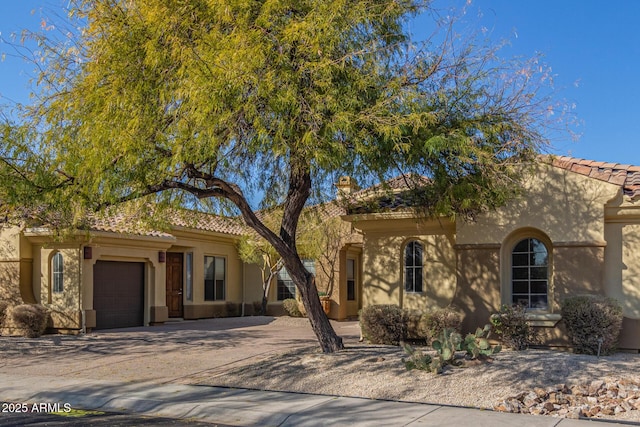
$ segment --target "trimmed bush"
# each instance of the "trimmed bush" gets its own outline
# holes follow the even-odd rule
[[[567,332],[576,352],[586,354],[598,354],[607,355],[615,352],[622,323],[622,308],[616,300],[599,296],[579,296],[568,298],[562,302],[561,313],[566,326]]]
[[[498,313],[491,315],[490,319],[493,331],[500,339],[503,344],[517,351],[525,350],[528,346],[537,342],[535,331],[530,326],[526,320],[526,308],[522,305],[517,305],[511,306],[503,305]]]
[[[19,329],[25,337],[34,338],[41,336],[45,331],[47,326],[49,314],[47,309],[41,305],[31,304],[24,304],[10,308],[6,313],[15,328]]]
[[[429,318],[423,311],[417,310],[404,310],[404,315],[405,321],[407,325],[407,334],[404,338],[411,340],[425,340],[428,338],[428,334],[425,319]]]
[[[292,298],[287,299],[283,300],[283,308],[288,315],[292,317],[303,317],[303,315],[299,308],[299,305],[297,300]]]
[[[446,329],[451,329],[459,332],[462,321],[462,315],[458,309],[453,306],[443,307],[430,313],[423,314],[420,323],[419,329],[424,335],[427,340],[430,341],[441,335],[442,331]]]
[[[395,305],[371,305],[362,309],[360,316],[360,324],[363,336],[368,339],[371,343],[375,344],[398,345],[401,340],[406,336],[407,329],[405,316],[402,309]]]

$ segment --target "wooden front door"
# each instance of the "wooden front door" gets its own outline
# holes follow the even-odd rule
[[[168,253],[166,255],[166,302],[168,309],[168,316],[171,318],[178,318],[183,317],[183,253]]]

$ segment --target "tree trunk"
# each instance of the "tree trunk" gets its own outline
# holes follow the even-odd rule
[[[262,315],[266,315],[267,313],[267,306],[268,300],[267,296],[264,296],[263,294],[262,301],[261,310],[260,314]]]
[[[315,278],[311,275],[307,284],[308,292],[302,295],[302,300],[306,310],[312,328],[317,337],[321,347],[324,353],[330,353],[344,349],[344,345],[341,337],[336,334],[325,313],[320,302],[317,290],[315,284]]]

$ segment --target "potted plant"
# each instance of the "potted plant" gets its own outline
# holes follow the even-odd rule
[[[328,296],[326,292],[318,292],[318,294],[323,310],[327,316],[329,314],[331,306],[331,300],[329,296]]]

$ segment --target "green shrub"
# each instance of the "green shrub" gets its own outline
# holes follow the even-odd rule
[[[579,296],[568,298],[562,302],[561,313],[566,326],[567,332],[576,352],[586,354],[601,354],[605,355],[614,353],[617,345],[622,323],[622,308],[616,300],[603,297]]]
[[[12,324],[21,331],[25,337],[34,338],[41,336],[45,331],[47,326],[49,314],[47,309],[41,305],[31,304],[23,304],[10,308],[6,315],[11,317]]]
[[[493,314],[490,318],[493,332],[499,337],[502,343],[511,348],[518,351],[526,349],[529,345],[534,344],[537,340],[534,329],[530,326],[526,320],[526,308],[522,305],[515,305],[511,306],[503,305],[498,313]]]
[[[452,306],[441,308],[429,313],[423,314],[420,322],[419,331],[424,334],[425,338],[429,341],[433,341],[436,337],[440,336],[443,330],[447,329],[451,329],[455,331],[460,331],[462,320],[462,315],[458,309]]]
[[[424,312],[417,310],[403,310],[403,314],[406,327],[406,334],[405,338],[413,340],[423,340],[427,338],[424,326],[422,320],[426,314]]]
[[[403,311],[397,305],[371,305],[362,309],[360,316],[360,324],[363,336],[367,338],[370,342],[375,344],[398,345],[401,340],[406,336],[406,320]]]
[[[283,300],[283,308],[288,315],[292,317],[303,317],[303,313],[300,311],[298,302],[296,299],[291,298]]]

